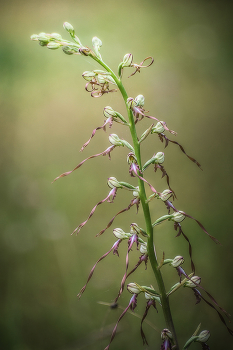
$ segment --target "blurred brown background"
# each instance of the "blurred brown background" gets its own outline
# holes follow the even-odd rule
[[[89,137],[93,129],[103,123],[103,109],[107,104],[125,115],[124,106],[119,94],[110,94],[94,100],[84,89],[83,71],[99,68],[89,58],[64,55],[61,50],[51,51],[29,40],[31,34],[58,32],[65,38],[69,37],[62,27],[64,20],[72,23],[83,44],[91,47],[92,36],[98,36],[103,42],[102,57],[114,70],[127,52],[133,53],[135,63],[151,55],[156,61],[151,67],[127,80],[131,68],[124,72],[124,80],[129,96],[145,95],[145,108],[179,133],[176,140],[182,144],[187,152],[202,164],[203,172],[184,155],[176,145],[170,144],[165,152],[165,167],[171,179],[171,184],[178,196],[177,207],[200,220],[211,234],[221,240],[222,246],[216,246],[192,220],[185,220],[183,227],[192,244],[197,274],[202,277],[202,284],[228,312],[232,313],[232,127],[232,6],[230,2],[200,1],[93,1],[53,1],[9,1],[0,2],[1,29],[0,61],[1,147],[0,159],[1,233],[0,258],[1,270],[0,281],[1,325],[0,348],[10,350],[60,350],[103,349],[108,343],[112,329],[122,310],[110,310],[97,301],[111,302],[116,296],[125,268],[126,241],[119,249],[120,259],[111,254],[100,264],[80,301],[75,297],[84,284],[92,266],[113,244],[112,228],[120,227],[127,232],[132,221],[144,226],[141,210],[137,216],[134,209],[117,218],[112,227],[101,238],[94,238],[118,210],[127,206],[131,195],[120,190],[114,204],[103,203],[77,237],[69,235],[88,215],[93,206],[108,194],[106,183],[109,176],[136,184],[136,180],[129,177],[125,149],[118,149],[113,152],[111,161],[104,157],[90,161],[73,174],[51,185],[52,180],[61,173],[71,169],[83,159],[108,147],[107,133],[99,131],[83,154],[79,153],[81,146]],[[191,290],[185,289],[170,297],[174,319],[181,345],[191,336],[198,324],[212,333],[209,343],[212,349],[232,348],[233,341],[215,311],[202,302],[197,306]],[[188,246],[182,237],[176,237],[171,223],[166,223],[154,231],[158,257],[165,251],[167,259],[182,254],[186,260],[184,268],[190,272]],[[119,327],[119,334],[112,343],[111,349],[142,349],[140,334],[140,319],[127,314]],[[143,156],[144,162],[157,151],[163,151],[163,146],[155,135],[144,142]],[[156,287],[150,268],[145,272],[142,266],[129,281]],[[160,349],[160,334],[145,324],[145,329],[151,349]],[[165,327],[161,311],[150,310],[148,319],[160,330]],[[165,180],[148,169],[147,178],[160,191],[166,188]],[[165,213],[165,207],[155,200],[151,205],[153,221]],[[167,288],[177,281],[176,273],[167,267],[163,267]],[[114,125],[111,131],[130,141],[127,131]],[[137,311],[142,316],[146,302],[140,295]],[[120,300],[120,306],[127,306],[130,295],[125,291]],[[149,127],[150,121],[146,120],[138,125],[139,134]],[[137,262],[138,254],[135,250],[130,254],[131,268]],[[193,349],[200,349],[200,344],[194,344]]]

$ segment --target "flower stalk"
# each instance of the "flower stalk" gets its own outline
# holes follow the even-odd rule
[[[61,174],[54,181],[69,175],[82,166],[86,161],[102,155],[110,157],[111,152],[117,147],[127,147],[130,152],[126,158],[129,165],[129,173],[131,177],[137,177],[138,187],[123,181],[119,181],[114,177],[108,177],[108,185],[110,189],[108,195],[94,206],[86,220],[79,225],[72,233],[78,233],[88,222],[92,217],[98,206],[106,202],[113,203],[118,190],[130,190],[133,196],[128,206],[120,210],[96,236],[102,235],[112,224],[117,216],[129,210],[135,205],[138,211],[140,204],[143,210],[145,229],[141,228],[135,223],[130,224],[130,232],[126,232],[121,228],[113,228],[113,235],[118,239],[107,253],[103,254],[95,264],[90,272],[86,283],[78,295],[80,299],[87,286],[98,264],[112,252],[118,256],[118,249],[120,244],[127,240],[128,246],[126,257],[126,269],[122,279],[119,292],[113,305],[117,305],[117,301],[124,289],[126,281],[144,261],[146,267],[149,259],[157,285],[157,291],[152,287],[141,286],[135,282],[128,283],[127,289],[132,295],[128,305],[119,318],[114,329],[109,344],[104,350],[108,350],[116,334],[118,324],[128,310],[134,311],[137,305],[137,296],[144,293],[147,301],[146,309],[141,321],[141,333],[143,344],[148,344],[142,325],[151,306],[158,312],[156,301],[162,308],[166,326],[161,333],[161,350],[179,350],[178,340],[169,303],[169,296],[184,287],[193,291],[197,304],[202,300],[215,310],[230,334],[233,335],[233,331],[228,327],[223,316],[230,317],[227,313],[201,285],[201,277],[195,275],[195,268],[192,256],[192,247],[189,239],[181,227],[181,222],[187,217],[195,220],[199,227],[218,245],[218,240],[209,234],[201,223],[183,211],[178,211],[172,203],[176,196],[170,185],[170,179],[163,165],[164,159],[164,152],[158,152],[142,165],[141,152],[141,144],[149,135],[157,134],[161,142],[165,141],[165,148],[171,143],[178,145],[181,151],[194,163],[201,169],[200,163],[186,153],[183,147],[178,142],[168,139],[164,132],[168,131],[175,136],[177,134],[168,128],[165,122],[147,114],[144,108],[145,97],[139,94],[136,98],[129,97],[122,82],[123,70],[132,67],[136,70],[129,77],[133,76],[143,68],[151,66],[154,61],[152,57],[147,57],[139,64],[133,63],[133,54],[127,53],[118,67],[118,75],[104,62],[100,53],[102,42],[98,37],[92,38],[93,50],[83,45],[75,33],[73,26],[65,21],[64,27],[75,43],[63,39],[61,35],[56,33],[49,34],[43,33],[31,35],[31,40],[38,41],[40,45],[53,50],[61,48],[66,55],[81,55],[88,56],[97,62],[104,70],[85,71],[82,75],[86,82],[85,89],[95,98],[100,97],[107,93],[120,91],[124,101],[128,118],[124,117],[110,106],[106,106],[103,113],[106,119],[103,125],[95,128],[87,142],[82,146],[81,151],[85,149],[95,135],[97,131],[101,129],[105,131],[107,124],[110,129],[115,121],[123,126],[129,128],[132,140],[132,145],[127,141],[122,139],[113,133],[109,135],[110,146],[102,152],[88,157],[82,161],[70,171]],[[173,222],[175,231],[178,231],[176,237],[182,235],[188,244],[192,273],[188,275],[181,266],[184,262],[184,258],[178,254],[174,259],[165,258],[165,253],[163,253],[162,261],[158,263],[153,233],[154,227],[166,221]],[[154,167],[155,172],[159,169],[162,173],[162,177],[166,177],[168,188],[160,194],[144,177],[144,172],[150,166]],[[162,274],[162,268],[165,264],[177,270],[179,281],[167,291],[166,290]],[[155,198],[160,199],[165,205],[168,212],[152,223],[149,202]],[[186,349],[194,342],[200,342],[203,349],[210,349],[206,343],[211,333],[207,329],[198,335],[199,327],[182,348]],[[142,121],[145,117],[158,122],[146,129],[140,137],[137,135],[136,124]],[[137,263],[132,270],[128,273],[129,261],[129,254],[134,245],[141,254]],[[152,194],[146,198],[145,183],[150,187]],[[204,298],[198,288],[202,289],[209,297],[210,301]],[[114,89],[110,88],[110,84],[114,85]]]

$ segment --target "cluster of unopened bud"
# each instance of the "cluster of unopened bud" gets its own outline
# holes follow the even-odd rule
[[[112,84],[116,85],[115,81],[114,80],[110,74],[102,70],[94,70],[92,71],[85,71],[82,75],[82,76],[86,81],[91,82],[96,82],[100,84],[112,83]]]
[[[48,34],[43,32],[37,35],[35,34],[31,36],[31,40],[38,41],[41,46],[45,46],[49,49],[53,50],[58,49],[62,47],[63,52],[69,55],[76,54],[80,54],[89,55],[91,50],[86,47],[83,47],[80,40],[75,34],[74,28],[73,27],[70,23],[66,22],[64,22],[63,26],[67,31],[75,42],[75,44],[66,40],[63,40],[61,35],[57,33]]]

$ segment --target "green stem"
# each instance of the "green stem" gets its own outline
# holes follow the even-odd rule
[[[138,179],[140,198],[143,210],[146,226],[146,231],[148,235],[148,240],[147,244],[148,250],[148,254],[151,265],[160,291],[162,307],[167,328],[172,332],[175,345],[176,345],[176,350],[179,350],[179,347],[171,313],[168,296],[167,297],[164,283],[160,269],[158,269],[158,263],[155,251],[153,239],[153,229],[150,212],[149,206],[146,195],[144,183],[141,179]],[[128,115],[129,122],[129,126],[133,142],[135,153],[140,170],[142,170],[141,157],[140,148],[140,144],[138,141],[136,129],[133,115],[132,111],[128,108],[127,102],[128,96],[123,85],[121,81],[109,67],[101,60],[96,57],[92,57],[111,74],[119,89],[121,93],[125,103]]]

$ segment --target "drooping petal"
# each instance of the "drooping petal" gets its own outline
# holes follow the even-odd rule
[[[109,119],[108,117],[107,121],[106,119],[103,125],[94,129],[91,135],[91,136],[87,142],[85,142],[80,151],[83,151],[85,147],[88,147],[86,146],[90,143],[91,139],[95,136],[97,130],[103,129],[105,132],[106,128],[106,126],[108,123],[110,128],[111,127],[113,120],[114,119],[110,117]]]
[[[100,258],[98,260],[95,264],[91,270],[86,283],[82,288],[77,296],[78,296],[79,300],[80,299],[86,288],[88,283],[90,280],[98,263],[102,260],[107,256],[109,255],[112,250],[113,252],[113,254],[117,254],[119,257],[118,253],[118,249],[119,245],[120,244],[122,240],[120,239],[114,243],[111,249]]]
[[[133,205],[137,205],[137,202],[133,199],[128,206],[128,207],[125,208],[120,211],[115,215],[114,216],[103,230],[102,230],[95,236],[99,236],[103,234],[112,224],[116,217],[126,211],[130,210]]]
[[[205,299],[198,290],[194,288],[195,290],[195,297],[197,292],[198,293],[200,298],[203,300],[218,313],[218,315],[222,322],[225,326],[230,334],[233,336],[233,330],[228,327],[225,320],[221,314],[215,307],[215,306]]]
[[[119,318],[113,330],[110,341],[108,345],[104,350],[108,350],[110,346],[110,345],[114,338],[116,334],[117,328],[120,321],[129,309],[133,310],[132,311],[136,308],[137,302],[137,294],[134,294],[131,298],[129,303],[128,305]]]
[[[95,205],[91,211],[87,219],[76,228],[72,233],[72,234],[76,233],[78,234],[81,229],[88,221],[91,218],[95,211],[97,207],[98,206],[106,201],[112,203],[116,195],[117,189],[118,188],[114,188],[112,189],[111,189],[107,197],[102,200]]]
[[[140,330],[142,339],[143,341],[143,345],[147,344],[148,346],[148,343],[144,332],[142,326],[143,322],[145,319],[151,306],[153,306],[156,310],[158,314],[158,309],[157,311],[155,300],[148,300],[147,302],[146,309],[143,315],[141,322],[141,326]]]
[[[182,145],[181,145],[177,142],[169,139],[163,134],[159,134],[164,138],[166,142],[165,147],[166,148],[169,142],[171,142],[178,145],[182,152],[193,162],[202,170],[204,170],[201,167],[200,163],[195,160],[194,158],[189,156],[185,151]]]
[[[85,159],[76,166],[73,170],[63,173],[57,177],[55,178],[53,182],[54,182],[59,179],[59,178],[64,177],[70,174],[76,170],[77,169],[81,167],[87,160],[97,157],[101,155],[106,156],[104,155],[109,155],[110,158],[110,152],[116,147],[113,145],[109,147],[104,151],[98,154],[93,155]]]

